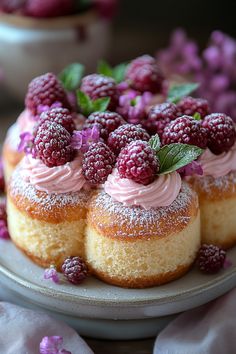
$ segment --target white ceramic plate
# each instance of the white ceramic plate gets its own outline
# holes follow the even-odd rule
[[[124,289],[106,284],[92,277],[88,278],[81,286],[74,286],[62,280],[59,285],[43,278],[43,269],[34,264],[26,257],[9,241],[0,241],[0,281],[8,295],[2,296],[5,300],[8,296],[11,301],[31,307],[42,308],[67,321],[76,328],[81,328],[81,321],[89,325],[83,324],[84,335],[94,335],[94,329],[90,329],[92,324],[99,323],[105,325],[104,330],[100,327],[101,333],[94,336],[100,338],[125,339],[150,336],[160,324],[160,316],[162,324],[167,322],[168,316],[190,309],[213,300],[236,286],[236,247],[228,252],[228,257],[232,262],[232,266],[215,275],[203,275],[197,269],[193,269],[183,277],[178,280],[162,286],[145,289]],[[112,332],[122,324],[122,328],[118,335]],[[124,324],[131,325],[129,332]],[[146,328],[140,325],[144,320]],[[137,334],[137,324],[139,324],[139,329]]]

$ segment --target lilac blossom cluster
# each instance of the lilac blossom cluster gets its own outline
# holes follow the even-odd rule
[[[211,34],[209,42],[206,48],[201,53],[196,42],[189,39],[183,30],[177,29],[171,36],[169,47],[157,53],[157,59],[159,64],[168,77],[176,79],[176,75],[185,80],[197,81],[201,84],[197,92],[198,96],[206,98],[209,102],[212,112],[223,112],[229,115],[236,121],[236,40],[219,31],[215,31]]]

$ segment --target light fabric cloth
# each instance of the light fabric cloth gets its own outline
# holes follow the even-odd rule
[[[9,303],[1,302],[0,305],[0,354],[39,354],[39,345],[43,337],[48,336],[59,336],[63,337],[63,348],[69,351],[73,354],[94,354],[80,336],[72,329],[64,323],[57,320],[53,319],[46,314],[22,308],[18,306]]]
[[[218,299],[206,305],[204,305],[193,310],[183,313],[167,326],[159,335],[156,340],[153,354],[236,354],[236,289],[235,289]]]
[[[236,289],[218,299],[208,304],[184,313],[179,316],[164,329],[158,336],[155,342],[153,354],[236,354]],[[73,354],[94,354],[78,334],[66,324],[52,318],[46,314],[22,308],[12,304],[0,302],[0,354],[39,354],[39,344],[44,336],[59,336],[63,337],[63,348],[69,351]]]

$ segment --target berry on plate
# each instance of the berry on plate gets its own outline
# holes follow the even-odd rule
[[[219,272],[222,267],[223,267],[226,257],[226,252],[222,249],[215,245],[211,245],[203,244],[200,249],[198,254],[197,263],[199,268],[202,272],[211,274]]]
[[[80,284],[87,278],[88,274],[88,269],[86,264],[81,258],[77,256],[78,257],[69,257],[65,259],[61,268],[64,275],[68,281],[75,285],[79,285]]]

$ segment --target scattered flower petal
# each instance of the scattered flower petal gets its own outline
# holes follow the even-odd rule
[[[18,146],[18,151],[20,152],[24,152],[26,154],[30,154],[32,150],[33,140],[33,135],[29,132],[24,132],[20,134],[20,142]]]
[[[39,116],[42,113],[54,108],[60,108],[62,107],[62,103],[57,101],[58,102],[54,102],[51,106],[45,105],[39,105],[37,108],[37,112]]]
[[[230,268],[232,265],[232,261],[226,258],[224,263],[223,268],[226,269]]]
[[[6,221],[2,219],[1,221],[0,219],[0,239],[9,239],[10,237],[8,230]]]
[[[44,279],[50,279],[55,283],[59,283],[59,277],[57,272],[54,266],[50,266],[52,267],[45,269],[44,274]]]
[[[81,150],[82,152],[86,152],[88,149],[90,144],[96,142],[98,142],[100,139],[100,132],[99,128],[95,123],[92,127],[92,128],[83,129],[82,131],[75,131],[72,136],[72,139],[71,144],[73,148],[77,150]]]
[[[66,349],[61,348],[63,343],[63,338],[59,336],[55,336],[47,337],[48,336],[44,337],[40,343],[40,354],[72,354],[71,352],[66,350]]]
[[[198,162],[194,161],[192,161],[192,162],[185,166],[179,169],[178,171],[181,175],[183,177],[191,176],[195,175],[199,175],[202,176],[203,174],[203,170],[201,166]]]

